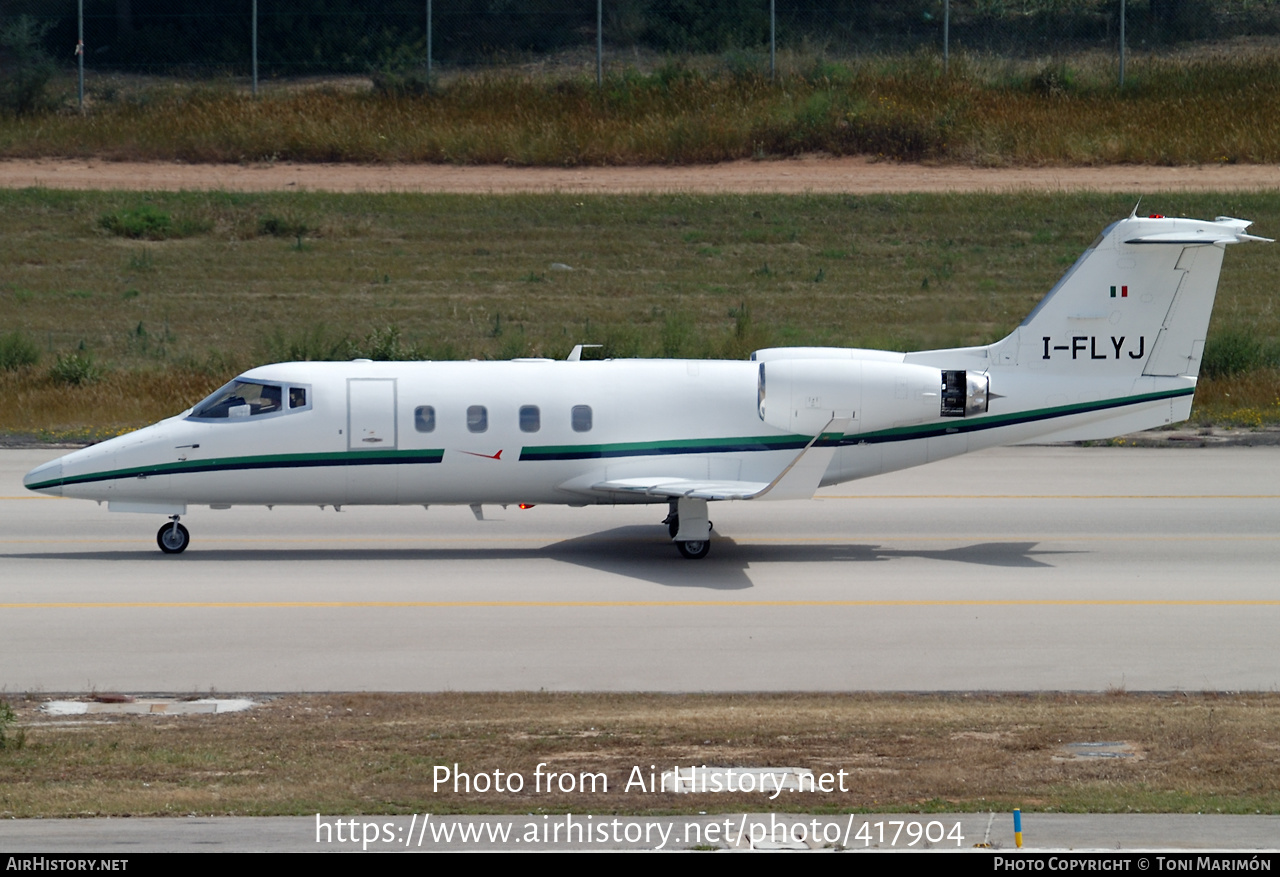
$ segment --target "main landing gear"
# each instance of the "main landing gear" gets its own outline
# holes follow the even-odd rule
[[[681,555],[687,559],[701,559],[707,556],[709,552],[711,544],[709,538],[702,540],[692,540],[678,541],[676,544]]]
[[[161,551],[167,554],[180,554],[189,546],[190,536],[186,527],[180,524],[178,515],[173,515],[170,519],[171,523],[162,526],[157,534],[157,542]]]
[[[682,556],[688,559],[701,559],[707,556],[711,547],[710,534],[712,523],[707,517],[707,501],[700,499],[681,498],[670,501],[668,517],[663,521]],[[701,538],[690,538],[696,535]]]

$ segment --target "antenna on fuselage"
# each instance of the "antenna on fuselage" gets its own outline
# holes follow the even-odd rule
[[[565,361],[574,362],[581,361],[581,357],[582,353],[585,348],[599,348],[603,346],[602,344],[576,344],[573,348]]]

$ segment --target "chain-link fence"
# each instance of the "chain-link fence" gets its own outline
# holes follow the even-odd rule
[[[365,75],[387,70],[423,70],[435,75],[503,65],[560,65],[606,75],[678,56],[718,56],[730,63],[770,66],[776,52],[838,60],[880,53],[978,53],[1015,58],[1060,56],[1072,53],[1163,50],[1186,42],[1280,35],[1280,0],[829,0],[818,4],[787,0],[325,0],[0,0],[0,29],[25,16],[34,21],[48,51],[71,66],[82,42],[84,68],[90,75],[110,73],[192,77],[253,76],[264,81],[312,76]]]

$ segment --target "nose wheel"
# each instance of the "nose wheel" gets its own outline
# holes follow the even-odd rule
[[[189,546],[190,536],[187,528],[179,523],[179,519],[176,515],[171,517],[171,522],[161,527],[157,534],[157,543],[162,552],[169,554],[180,554]]]

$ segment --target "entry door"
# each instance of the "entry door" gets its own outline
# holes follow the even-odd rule
[[[393,450],[397,448],[396,398],[396,379],[348,379],[348,449],[354,451]]]

